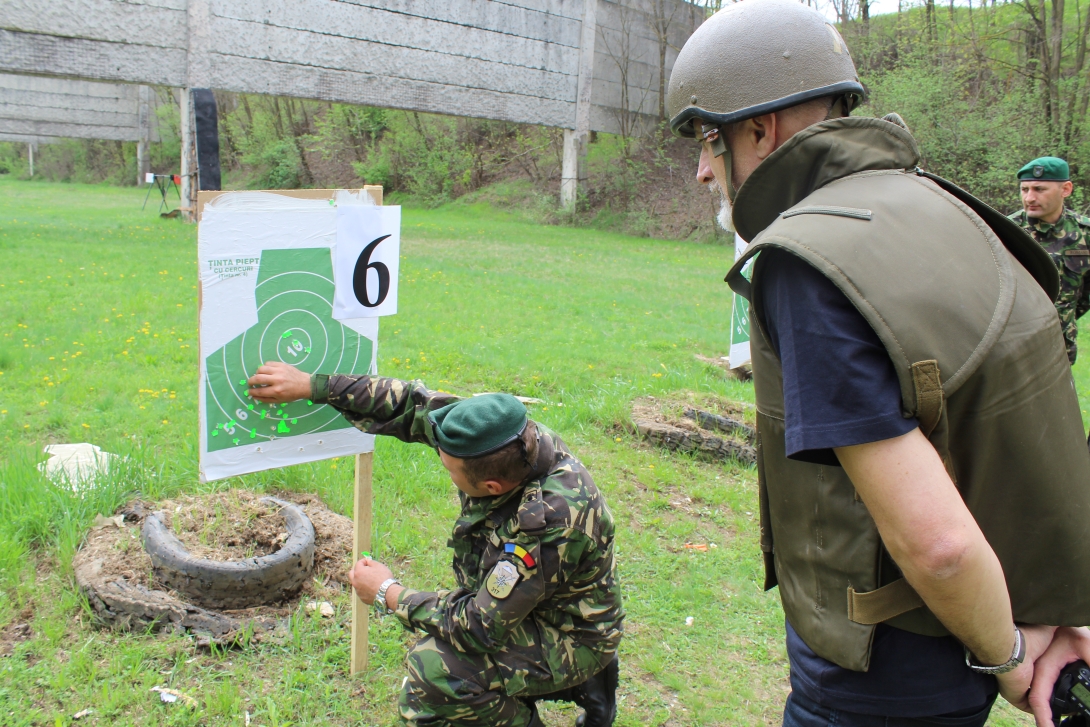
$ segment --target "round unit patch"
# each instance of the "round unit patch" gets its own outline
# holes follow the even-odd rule
[[[510,561],[500,560],[486,579],[486,590],[494,597],[502,600],[509,596],[520,577],[518,570]]]

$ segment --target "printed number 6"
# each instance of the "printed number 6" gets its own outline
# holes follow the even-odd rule
[[[353,290],[356,298],[364,307],[373,308],[382,304],[388,295],[390,284],[390,273],[388,267],[383,263],[370,261],[371,256],[378,245],[391,235],[385,235],[368,244],[358,258],[353,275]],[[368,273],[372,268],[376,272],[378,279],[378,289],[375,301],[371,303],[367,285]]]

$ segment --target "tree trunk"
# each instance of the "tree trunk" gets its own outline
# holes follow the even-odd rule
[[[1050,56],[1051,54],[1049,89],[1050,93],[1054,128],[1059,132],[1061,121],[1060,117],[1061,108],[1059,84],[1061,76],[1063,45],[1064,8],[1065,0],[1052,0],[1052,19]]]

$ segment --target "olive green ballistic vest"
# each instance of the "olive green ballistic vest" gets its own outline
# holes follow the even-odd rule
[[[823,122],[798,134],[767,158],[740,189],[732,212],[736,229],[753,242],[726,278],[734,290],[755,302],[751,342],[757,410],[761,527],[767,590],[778,584],[786,616],[805,642],[819,655],[850,670],[867,671],[876,622],[931,636],[948,633],[904,579],[886,552],[873,521],[843,469],[786,459],[782,367],[760,324],[763,314],[740,267],[763,249],[776,246],[802,258],[837,285],[871,325],[889,353],[899,379],[904,417],[917,417],[1003,567],[1017,622],[1056,625],[1090,625],[1090,462],[1077,397],[1052,299],[1059,283],[1046,254],[1013,224],[954,185],[916,170],[918,148],[907,130],[882,119],[848,118]],[[761,258],[753,269],[752,289],[761,287]]]

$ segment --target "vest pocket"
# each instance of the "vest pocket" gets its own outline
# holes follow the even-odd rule
[[[1086,271],[1090,266],[1090,249],[1082,248],[1077,248],[1063,251],[1062,256],[1064,268],[1074,273],[1080,274]]]

